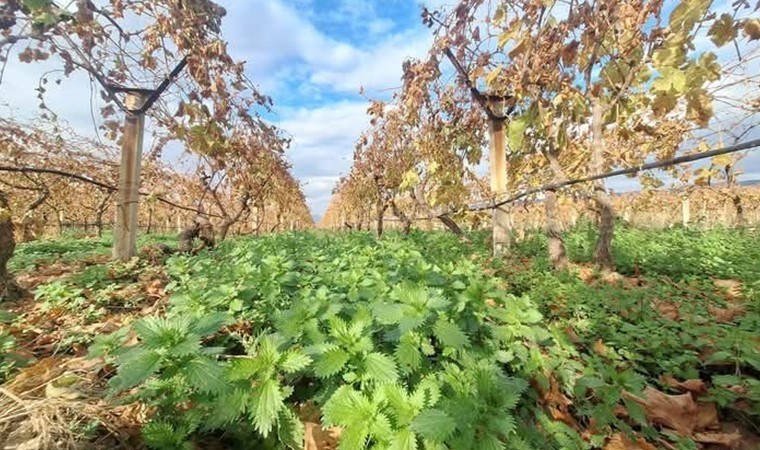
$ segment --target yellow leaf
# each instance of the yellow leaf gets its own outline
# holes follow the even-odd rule
[[[712,162],[715,166],[722,167],[726,167],[732,164],[732,158],[728,155],[720,155],[713,158]]]
[[[661,116],[668,113],[674,109],[677,104],[677,100],[675,96],[668,92],[662,92],[658,93],[652,105],[652,109],[657,116]]]
[[[727,43],[733,41],[737,36],[737,31],[732,16],[724,13],[720,17],[719,19],[715,21],[708,32],[708,36],[710,36],[711,40],[717,47],[721,47]]]
[[[755,40],[760,39],[760,19],[747,19],[743,25],[743,31],[746,36],[751,40]]]
[[[508,56],[512,59],[516,58],[518,56],[522,53],[527,49],[528,45],[527,41],[528,41],[527,37],[524,37],[524,38],[520,40],[516,46],[511,50],[509,51]]]
[[[501,67],[497,67],[494,69],[486,75],[485,79],[486,83],[489,87],[495,82],[499,75],[501,71]]]
[[[498,42],[498,48],[502,48],[516,35],[519,30],[519,22],[513,23],[510,27],[500,34]]]
[[[702,88],[687,95],[687,117],[702,126],[707,126],[713,114],[712,104],[712,100]]]
[[[682,0],[674,9],[671,14],[669,20],[669,24],[672,31],[677,32],[690,32],[694,26],[702,17],[706,12],[713,0]]]
[[[506,16],[504,6],[499,6],[501,7],[498,7],[492,19],[492,23],[497,26],[501,24],[504,20]]]

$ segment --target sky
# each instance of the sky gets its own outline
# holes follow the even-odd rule
[[[401,64],[408,57],[425,57],[432,41],[430,31],[420,23],[421,4],[434,8],[450,5],[455,0],[216,0],[227,9],[222,31],[233,57],[246,62],[248,75],[260,90],[274,99],[274,113],[268,118],[293,137],[288,156],[294,176],[300,180],[315,219],[319,220],[329,201],[333,189],[340,176],[348,173],[356,139],[368,125],[367,98],[386,98],[401,85]],[[38,112],[34,89],[47,63],[28,65],[11,60],[0,84],[0,114],[4,103],[16,116],[29,117]],[[94,134],[93,119],[88,103],[92,101],[89,80],[81,75],[75,75],[60,87],[52,87],[46,95],[47,103],[79,132],[90,135]],[[745,162],[746,177],[760,178],[760,152],[755,152]],[[618,191],[635,189],[635,182],[626,178],[609,180],[608,186]]]

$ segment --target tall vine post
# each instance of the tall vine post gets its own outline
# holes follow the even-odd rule
[[[122,148],[116,216],[112,254],[114,259],[127,260],[135,256],[138,221],[139,191],[144,128],[144,113],[139,112],[146,100],[146,94],[138,91],[127,92],[126,105],[128,110],[125,114],[124,131],[122,142]]]
[[[490,178],[492,194],[499,198],[507,192],[507,167],[505,143],[505,134],[504,119],[497,117],[489,118],[490,166]],[[492,228],[493,250],[494,257],[504,254],[509,249],[510,245],[509,215],[506,208],[500,207],[492,210]]]

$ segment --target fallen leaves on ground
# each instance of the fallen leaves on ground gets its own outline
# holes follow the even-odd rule
[[[728,279],[713,279],[713,285],[717,288],[721,290],[725,295],[727,300],[734,300],[738,299],[742,297],[742,284],[740,281]]]
[[[652,304],[654,309],[660,313],[664,317],[676,321],[680,320],[680,309],[678,305],[672,302],[665,301],[657,299],[652,302]]]
[[[690,436],[696,428],[698,422],[697,417],[698,408],[691,394],[671,395],[665,394],[655,389],[649,387],[644,390],[642,398],[625,392],[626,397],[640,404],[645,410],[646,415],[650,422],[669,428],[673,430],[680,435],[685,436]]]
[[[695,394],[695,396],[704,395],[707,391],[707,385],[702,379],[692,379],[683,381],[679,381],[671,376],[664,375],[659,378],[661,382],[671,388],[680,390],[683,392],[689,392]]]
[[[708,306],[708,310],[712,317],[719,323],[729,323],[734,321],[738,317],[742,315],[746,312],[746,308],[741,305],[729,305],[728,307],[724,308],[713,306]]]
[[[656,450],[656,447],[646,441],[645,439],[638,437],[634,440],[622,433],[617,433],[611,437],[602,450]]]
[[[298,408],[298,415],[304,424],[304,450],[335,450],[338,446],[342,429],[338,427],[323,428],[320,422],[321,413],[318,407],[311,402],[307,402]]]

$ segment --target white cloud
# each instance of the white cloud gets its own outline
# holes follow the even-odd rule
[[[314,214],[321,215],[329,201],[332,190],[340,175],[347,174],[351,166],[354,147],[357,137],[368,125],[366,110],[367,104],[363,101],[346,101],[316,108],[281,108],[282,119],[277,124],[293,136],[293,144],[288,156],[293,164],[293,174],[304,183],[304,191]]]

